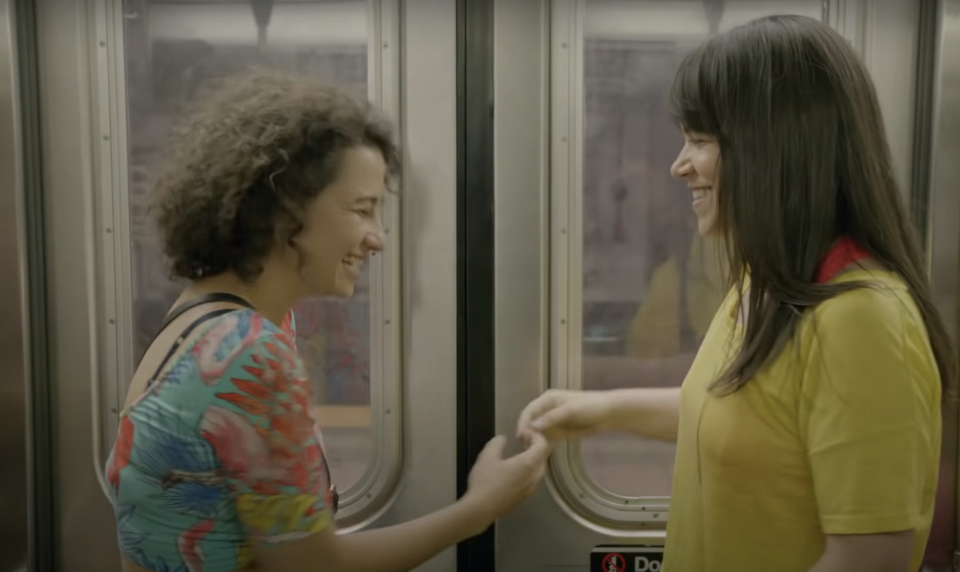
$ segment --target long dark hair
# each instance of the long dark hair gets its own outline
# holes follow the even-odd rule
[[[758,19],[710,39],[684,58],[671,91],[672,112],[684,129],[715,136],[720,148],[718,207],[718,227],[728,264],[730,288],[736,288],[748,311],[743,343],[733,361],[711,387],[724,395],[737,391],[786,347],[806,310],[838,294],[870,285],[861,281],[830,284],[815,284],[815,273],[830,248],[840,236],[850,236],[884,266],[899,275],[906,284],[924,320],[945,392],[953,387],[955,367],[950,340],[934,304],[924,269],[922,249],[897,185],[877,95],[867,69],[850,44],[837,32],[817,20],[799,16],[774,16]],[[748,273],[750,296],[743,296]]]

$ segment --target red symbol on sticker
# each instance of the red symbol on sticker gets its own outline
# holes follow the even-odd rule
[[[617,553],[610,553],[605,556],[601,565],[603,572],[624,572],[626,567],[626,561],[624,557]]]

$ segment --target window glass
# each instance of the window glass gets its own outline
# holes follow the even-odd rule
[[[695,0],[587,0],[584,27],[583,80],[584,113],[582,202],[583,230],[583,295],[582,322],[583,384],[585,389],[679,386],[722,298],[721,278],[715,245],[706,244],[697,234],[689,188],[668,173],[683,140],[670,118],[668,96],[674,73],[686,52],[713,33],[773,13],[794,13],[823,18],[823,3],[818,0],[772,2]],[[607,435],[583,440],[581,444],[582,459],[590,477],[604,490],[630,497],[670,495],[675,445],[625,436]]]
[[[124,0],[124,44],[128,126],[129,202],[130,208],[134,352],[139,359],[184,284],[169,281],[160,246],[147,211],[155,171],[168,129],[206,81],[253,65],[278,67],[317,76],[367,95],[367,6],[365,0],[284,2],[240,1],[184,3]],[[369,276],[365,271],[350,301],[318,299],[302,303],[295,309],[298,349],[312,377],[332,471],[341,490],[347,489],[363,475],[374,453],[370,419]],[[254,13],[272,3],[267,27],[259,26]]]

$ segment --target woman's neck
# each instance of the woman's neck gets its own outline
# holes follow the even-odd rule
[[[246,300],[262,315],[277,326],[281,324],[286,316],[300,299],[299,288],[290,287],[299,285],[294,281],[280,277],[277,273],[265,271],[252,282],[245,282],[235,272],[229,271],[217,275],[197,280],[188,286],[177,301],[177,305],[202,295],[213,293],[230,293]]]

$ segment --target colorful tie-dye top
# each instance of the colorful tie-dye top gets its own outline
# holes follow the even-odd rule
[[[241,309],[213,318],[197,327],[199,331],[146,392],[122,412],[118,434],[105,469],[116,517],[120,552],[130,561],[155,572],[229,572],[244,569],[252,563],[251,539],[274,546],[322,531],[332,523],[331,501],[320,432],[313,412],[310,381],[296,352],[292,313],[279,328],[252,310]]]

